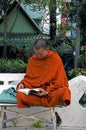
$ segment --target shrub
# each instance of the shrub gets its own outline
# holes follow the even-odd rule
[[[74,69],[72,69],[68,71],[68,75],[69,79],[71,79],[77,76],[82,75],[86,76],[86,69],[82,68],[78,68],[78,70]]]
[[[25,73],[26,69],[26,62],[25,64],[22,60],[12,59],[5,59],[1,58],[0,61],[0,73]]]

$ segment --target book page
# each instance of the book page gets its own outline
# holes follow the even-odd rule
[[[22,92],[27,95],[32,94],[36,94],[37,96],[39,92],[41,92],[39,88],[32,89],[26,88],[22,89],[19,89],[18,92]]]

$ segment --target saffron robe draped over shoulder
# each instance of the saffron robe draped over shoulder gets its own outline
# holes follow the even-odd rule
[[[48,106],[53,106],[61,104],[63,104],[65,101],[67,106],[68,105],[70,104],[71,97],[71,93],[68,84],[67,76],[66,75],[63,64],[61,59],[57,53],[52,51],[49,51],[48,55],[43,59],[38,59],[36,55],[34,54],[28,61],[28,63],[26,73],[24,79],[20,82],[24,84],[25,88],[37,88],[39,87],[47,91],[48,91],[49,94],[46,96],[38,97],[40,96],[32,95],[28,95],[28,96],[21,92],[19,92],[17,93],[18,107],[20,108],[24,108],[29,106],[30,105],[43,106],[50,107]]]

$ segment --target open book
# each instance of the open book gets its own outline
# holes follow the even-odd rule
[[[24,89],[19,89],[18,92],[22,92],[27,95],[31,94],[40,95],[38,94],[42,91],[38,88],[32,89],[26,88],[22,88]]]

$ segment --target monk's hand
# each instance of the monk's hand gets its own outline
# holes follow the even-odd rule
[[[24,84],[23,83],[19,83],[18,87],[17,85],[17,90],[22,89],[24,88]]]
[[[40,89],[39,96],[44,96],[48,95],[48,92],[41,88],[38,89]]]

